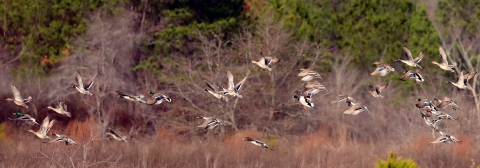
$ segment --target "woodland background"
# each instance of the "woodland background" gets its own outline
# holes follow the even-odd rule
[[[279,167],[373,167],[391,151],[404,158],[412,158],[420,167],[475,167],[480,161],[480,113],[478,75],[470,83],[475,89],[471,91],[458,90],[446,81],[457,81],[457,74],[446,72],[429,62],[440,61],[438,46],[444,47],[451,61],[455,61],[460,65],[454,70],[468,72],[480,70],[480,31],[480,1],[472,0],[314,0],[216,0],[206,1],[184,0],[143,0],[139,1],[119,0],[3,0],[0,4],[0,88],[0,99],[11,97],[10,83],[16,85],[24,97],[33,96],[27,110],[6,101],[0,101],[0,167]],[[461,111],[444,110],[455,117],[460,117],[459,121],[441,121],[439,128],[463,141],[459,144],[430,144],[438,135],[432,136],[431,130],[424,122],[414,105],[419,97],[426,99],[450,97],[460,106]],[[16,110],[42,120],[47,116],[57,120],[51,131],[71,136],[80,145],[46,144],[27,131],[30,127],[8,120]],[[297,76],[298,68],[313,68],[323,76],[321,82],[329,91],[314,96],[315,107],[305,110],[292,96],[302,91],[302,83]],[[203,79],[214,81],[221,86],[226,86],[226,70],[232,71],[236,82],[249,73],[247,81],[240,92],[245,99],[233,100],[225,104],[206,93]],[[399,81],[405,70],[412,69],[392,60],[402,58],[402,45],[410,48],[415,57],[420,51],[426,55],[420,64],[426,81],[421,84]],[[117,98],[116,90],[148,96],[149,90],[169,95],[174,101],[151,107]],[[328,104],[340,94],[348,94],[367,105],[372,114],[362,113],[356,116],[344,116],[341,112],[348,108],[343,104]],[[93,96],[82,95],[68,86],[75,83],[74,74],[77,69],[86,80],[98,73],[92,88]],[[202,121],[195,116],[214,116],[224,121],[225,126],[209,131],[196,128]],[[259,59],[261,53],[283,59],[269,72],[249,62]],[[396,71],[384,78],[369,75],[375,68],[373,61],[390,62]],[[390,84],[383,93],[385,100],[376,99],[367,93],[368,86],[386,82]],[[65,101],[73,117],[59,116],[45,107]],[[113,126],[119,132],[128,136],[128,143],[111,140],[104,134],[107,126]],[[264,150],[241,140],[247,136],[267,142],[275,151]]]

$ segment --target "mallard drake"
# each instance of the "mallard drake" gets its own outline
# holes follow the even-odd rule
[[[305,106],[304,108],[308,107],[311,108],[315,105],[312,102],[311,104],[311,99],[307,97],[311,97],[310,96],[306,97],[302,95],[303,96],[294,95],[294,98],[298,101],[303,105]]]
[[[448,81],[448,83],[450,83],[455,86],[459,88],[460,89],[467,89],[471,90],[472,89],[469,85],[468,87],[468,78],[467,80],[463,74],[463,72],[462,70],[458,76],[458,81],[455,83],[451,81]]]
[[[445,135],[441,132],[439,133],[443,134],[435,140],[429,143],[449,143],[456,142],[454,143],[459,143],[462,141],[460,141],[453,136],[446,134]]]
[[[91,87],[97,74],[94,75],[90,81],[89,84],[85,85],[84,84],[82,78],[77,70],[75,73],[76,74],[76,78],[78,85],[71,85],[71,87],[77,89],[77,91],[83,94],[89,95],[91,96],[93,95],[89,90]]]
[[[446,97],[445,96],[443,100],[437,99],[439,98],[434,98],[434,100],[439,102],[439,104],[435,105],[435,107],[440,108],[445,108],[447,106],[451,106],[453,110],[458,110],[456,109],[460,110],[459,109],[458,105],[453,102],[450,98]]]
[[[205,89],[205,91],[213,95],[213,96],[226,102],[228,102],[228,98],[225,94],[227,93],[224,91],[219,91],[219,88],[211,84],[208,80],[204,80],[204,81],[206,84],[211,90],[207,89]]]
[[[352,115],[356,115],[362,112],[367,111],[369,114],[370,112],[367,107],[361,104],[356,104],[352,106],[348,109],[343,112],[343,114]]]
[[[128,138],[125,135],[121,136],[111,127],[108,127],[106,134],[114,138],[115,140],[127,142],[126,138]]]
[[[377,66],[377,67],[374,72],[371,73],[372,77],[374,75],[378,75],[382,77],[386,76],[389,72],[395,71],[393,67],[385,63],[375,62],[372,64]]]
[[[272,150],[267,144],[261,141],[252,139],[253,138],[247,137],[242,140],[247,141],[248,141],[253,144],[260,147]]]
[[[199,117],[195,117],[198,119],[202,119],[206,120],[200,125],[196,127],[199,127],[205,129],[210,129],[210,130],[215,128],[216,126],[221,125],[223,124],[217,119],[213,117],[207,117],[201,116]]]
[[[158,105],[162,103],[163,103],[163,101],[171,102],[172,101],[167,95],[159,93],[156,93],[152,91],[150,91],[150,94],[154,95],[151,98],[145,102],[145,104],[150,105]]]
[[[420,110],[429,109],[433,110],[431,111],[436,114],[437,109],[432,102],[427,100],[427,99],[418,98],[418,100],[417,98],[418,103],[414,105]]]
[[[19,112],[17,112],[13,114],[17,116],[18,117],[14,119],[8,118],[11,120],[18,120],[27,121],[31,121],[33,125],[34,124],[38,124],[39,126],[39,124],[36,119],[27,114],[23,114]]]
[[[14,98],[12,99],[13,98],[8,98],[5,100],[10,101],[11,101],[15,103],[16,105],[27,108],[29,107],[25,104],[31,101],[30,100],[33,98],[30,96],[26,99],[23,99],[20,94],[20,93],[17,88],[13,85],[11,85],[11,89],[13,93]]]
[[[41,125],[40,126],[39,130],[36,132],[31,129],[27,130],[32,133],[33,133],[38,137],[42,139],[50,139],[50,138],[47,134],[48,132],[55,122],[55,120],[49,121],[49,117],[47,116],[43,121]]]
[[[62,102],[59,102],[57,106],[54,109],[52,106],[48,106],[47,108],[52,110],[59,114],[64,115],[68,116],[66,117],[71,117],[71,113],[67,111],[67,105]]]
[[[144,95],[140,95],[136,96],[135,95],[127,94],[123,92],[119,91],[116,91],[116,92],[119,96],[117,97],[122,98],[130,101],[144,103],[146,102],[143,100],[142,100],[144,97]]]
[[[422,60],[422,59],[424,56],[422,52],[420,52],[419,56],[414,59],[413,59],[412,55],[410,51],[407,47],[404,46],[403,48],[404,54],[407,58],[407,60],[405,60],[397,59],[396,61],[405,63],[407,65],[413,67],[417,67],[421,69],[423,68],[417,64]]]
[[[266,70],[270,71],[272,70],[269,66],[273,63],[275,63],[279,61],[281,59],[272,57],[266,56],[268,57],[263,56],[262,57],[258,62],[254,60],[250,61],[255,64],[256,64],[260,67],[264,69],[268,69]],[[262,56],[262,53],[261,54]]]
[[[407,70],[404,75],[401,79],[401,80],[405,81],[411,78],[414,78],[416,83],[419,83],[424,82],[424,78],[423,77],[418,71],[418,70],[414,73],[410,71],[412,70]]]
[[[238,94],[239,91],[245,82],[247,78],[247,76],[246,76],[239,82],[235,85],[234,82],[234,78],[231,72],[229,71],[227,71],[228,84],[228,88],[227,89],[223,88],[223,90],[225,93],[225,95],[228,95],[240,98],[242,98],[242,95]]]
[[[386,84],[381,84],[374,86],[370,85],[369,88],[371,90],[367,91],[369,93],[376,98],[384,99],[382,98],[385,96],[380,95],[381,91],[387,87],[388,85],[388,83],[384,83]]]
[[[452,72],[456,72],[452,69],[458,64],[455,62],[454,62],[450,65],[449,65],[447,60],[447,56],[443,48],[440,45],[439,50],[439,51],[441,58],[441,63],[435,62],[437,61],[432,61],[431,63],[436,65],[440,67],[441,69]]]
[[[48,143],[57,142],[65,141],[65,144],[68,145],[76,145],[76,142],[72,140],[72,139],[65,135],[55,134],[57,133],[52,133],[52,135],[56,135],[54,136],[58,137],[48,142],[44,142],[44,143]]]
[[[335,101],[329,102],[330,103],[345,102],[346,102],[348,106],[356,105],[355,104],[355,100],[351,97],[347,95],[343,95],[342,94],[338,95],[339,97],[339,99]]]

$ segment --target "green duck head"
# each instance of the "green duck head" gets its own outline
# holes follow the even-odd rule
[[[153,91],[151,91],[148,93],[154,95],[156,93]]]
[[[15,116],[20,117],[24,115],[20,112],[15,112],[14,115],[17,115]]]
[[[422,102],[422,98],[418,98],[419,103],[421,100]]]

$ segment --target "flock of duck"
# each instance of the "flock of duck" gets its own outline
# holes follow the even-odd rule
[[[434,132],[438,132],[442,135],[430,143],[450,143],[454,142],[458,143],[462,142],[453,136],[445,133],[439,130],[436,124],[437,123],[443,120],[459,120],[454,118],[450,115],[439,110],[448,106],[451,106],[453,110],[459,110],[459,107],[449,97],[444,97],[443,100],[437,98],[433,98],[433,101],[437,101],[439,104],[435,104],[430,100],[419,98],[417,103],[415,105],[419,110],[422,117],[427,125],[432,128]],[[407,60],[398,59],[395,61],[401,62],[411,67],[422,68],[419,63],[424,57],[423,53],[420,52],[419,56],[413,59],[412,54],[407,47],[403,47],[404,54],[407,58]],[[439,54],[441,58],[441,63],[434,61],[431,62],[439,67],[443,70],[455,73],[454,69],[458,64],[454,62],[450,64],[448,63],[447,56],[443,48],[439,46]],[[462,90],[467,89],[474,89],[468,85],[468,80],[473,78],[477,72],[471,72],[464,75],[462,70],[458,75],[458,82],[447,81]],[[376,62],[373,64],[378,66],[371,75],[386,76],[389,72],[396,71],[389,65],[384,63]],[[414,73],[410,70],[405,71],[405,72],[401,80],[405,81],[410,79],[414,79],[416,83],[424,82],[424,79],[417,69]],[[368,91],[375,97],[381,98],[379,95],[382,89],[386,88],[389,84],[384,84],[374,87],[370,86],[371,91]]]
[[[50,120],[48,116],[43,120],[41,124],[33,117],[28,114],[22,114],[21,112],[12,113],[18,118],[9,120],[18,120],[23,121],[27,124],[31,126],[36,124],[41,125],[37,131],[30,129],[27,131],[35,134],[38,138],[42,139],[46,139],[50,140],[43,143],[61,142],[64,141],[66,145],[76,145],[77,143],[69,137],[65,135],[55,133],[51,134],[56,136],[56,138],[51,140],[48,134],[49,131],[52,127],[56,120]],[[117,91],[120,98],[124,98],[131,101],[137,101],[149,105],[156,105],[160,104],[164,101],[171,102],[171,99],[167,96],[163,94],[155,93],[151,91],[152,97],[146,101],[142,100],[143,96],[135,96],[129,95],[119,91]],[[78,85],[72,85],[71,87],[76,89],[79,93],[92,96],[93,94],[89,91],[94,81],[96,75],[94,75],[87,85],[84,85],[83,80],[77,70],[75,73]],[[27,104],[31,101],[32,97],[30,95],[27,99],[22,98],[20,93],[18,89],[13,85],[11,85],[11,88],[14,98],[7,98],[6,100],[12,102],[17,105],[21,107],[28,108]],[[47,108],[63,116],[67,117],[71,117],[71,113],[67,109],[67,105],[62,102],[58,102],[57,107],[48,106]],[[108,135],[114,138],[114,139],[127,142],[125,134],[122,136],[111,127],[108,127],[106,133]]]
[[[442,143],[461,142],[452,135],[446,134],[439,130],[436,124],[443,120],[458,120],[447,114],[438,110],[450,106],[454,110],[460,109],[450,98],[446,97],[442,100],[435,98],[432,100],[440,102],[436,105],[431,101],[425,99],[419,98],[416,106],[419,110],[422,117],[428,126],[432,128],[434,132],[438,132],[442,135],[430,143]],[[305,69],[301,68],[298,75],[304,83],[305,90],[302,94],[293,96],[298,102],[304,106],[304,110],[314,107],[312,96],[321,92],[326,92],[327,88],[316,79],[322,79],[319,73],[311,69]],[[55,122],[55,120],[50,121],[48,116],[39,124],[36,119],[29,115],[17,112],[13,114],[18,117],[10,120],[21,120],[30,125],[40,125],[39,131],[27,130],[40,138],[50,140],[44,143],[59,142],[63,141],[68,145],[77,144],[69,136],[53,133],[57,137],[51,141],[48,135],[48,132]],[[248,77],[248,74],[235,85],[234,78],[231,72],[227,70],[228,88],[217,87],[209,81],[205,79],[204,81],[208,88],[204,90],[216,98],[226,102],[229,102],[229,97],[242,98],[239,92]],[[151,97],[147,100],[143,100],[144,96],[128,94],[120,91],[116,91],[120,98],[139,103],[149,105],[159,105],[166,101],[170,102],[172,101],[167,95],[150,91]],[[339,94],[339,99],[329,103],[345,102],[349,108],[342,112],[347,115],[356,115],[365,111],[370,112],[364,104],[356,102],[351,96]],[[411,67],[423,69],[419,64],[424,56],[421,52],[414,60],[412,54],[407,47],[402,47],[407,60],[398,59],[394,61],[403,63]],[[75,75],[78,85],[72,85],[79,93],[87,95],[93,95],[90,90],[96,75],[91,78],[88,84],[84,85],[81,75],[76,70]],[[477,72],[471,72],[464,75],[462,70],[458,75],[458,82],[447,81],[460,89],[472,89],[468,84],[468,80],[473,78]],[[27,104],[33,98],[30,96],[25,99],[22,98],[19,91],[15,86],[11,85],[11,89],[13,93],[14,97],[5,99],[21,107],[28,108]],[[270,56],[262,56],[259,61],[252,60],[251,62],[268,71],[272,71],[271,65],[281,60]],[[455,73],[453,69],[457,63],[448,64],[447,55],[441,46],[439,52],[442,61],[440,63],[433,61],[431,62],[444,70]],[[371,75],[377,75],[383,77],[396,70],[387,63],[375,62],[373,64],[377,66],[375,70]],[[222,124],[221,120],[214,117],[207,117],[201,116],[195,118],[204,119],[203,123],[197,127],[210,130]],[[368,92],[374,97],[380,99],[385,98],[381,93],[389,84],[385,83],[373,86],[369,86]],[[414,73],[410,69],[405,72],[401,80],[405,81],[413,78],[418,83],[422,83],[424,79],[417,69]],[[57,113],[66,117],[71,117],[71,113],[67,111],[67,105],[59,101],[56,107],[48,106],[47,108]],[[106,134],[117,140],[127,142],[125,134],[122,136],[111,127],[107,127]],[[243,140],[264,148],[272,149],[265,143],[246,136]]]

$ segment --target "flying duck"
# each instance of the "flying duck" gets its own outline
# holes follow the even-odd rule
[[[43,121],[41,125],[40,126],[39,130],[37,131],[36,132],[31,129],[27,130],[30,132],[34,134],[38,137],[42,139],[50,139],[48,135],[47,134],[50,129],[53,125],[55,121],[56,120],[49,121],[49,117],[47,116]]]
[[[47,108],[52,110],[59,114],[64,115],[68,116],[66,117],[71,117],[71,113],[67,111],[67,105],[65,103],[61,102],[59,102],[57,106],[54,109],[52,106],[48,106]]]
[[[71,87],[76,89],[80,93],[92,96],[93,95],[89,90],[91,87],[97,74],[94,75],[90,81],[89,84],[85,85],[84,86],[83,80],[78,71],[76,71],[75,74],[76,74],[76,78],[78,85],[71,85]]]
[[[422,59],[424,56],[422,52],[420,52],[419,56],[414,59],[413,60],[412,54],[408,48],[404,46],[403,48],[404,54],[407,58],[407,60],[405,60],[397,59],[396,61],[405,63],[407,65],[412,67],[416,67],[422,69],[422,67],[417,64],[422,60]]]
[[[202,119],[206,120],[200,125],[196,127],[199,127],[205,129],[210,129],[210,130],[215,128],[216,126],[221,125],[223,124],[217,119],[213,117],[207,117],[201,116],[199,117],[195,117],[198,119]]]
[[[371,90],[367,91],[369,93],[376,98],[384,99],[382,98],[385,96],[380,95],[381,91],[387,87],[388,85],[388,83],[384,83],[386,84],[381,84],[374,86],[370,85],[369,88]]]
[[[242,140],[247,141],[248,141],[257,146],[268,149],[272,150],[268,145],[261,141],[252,139],[253,138],[247,137]]]
[[[25,104],[31,101],[30,100],[33,98],[30,96],[26,99],[23,99],[20,94],[20,93],[17,88],[13,85],[11,85],[11,89],[13,93],[14,97],[12,100],[12,98],[8,98],[5,100],[10,101],[11,101],[15,103],[16,105],[27,108],[29,107]]]
[[[448,63],[447,56],[443,48],[440,45],[439,50],[439,51],[441,58],[441,63],[435,62],[437,61],[432,61],[431,63],[436,65],[442,69],[446,71],[455,72],[453,69],[457,64],[458,63],[454,62],[453,63],[449,65]]]
[[[127,94],[123,92],[119,91],[116,91],[116,92],[119,96],[117,97],[122,98],[130,101],[144,103],[145,103],[144,99],[143,101],[144,95],[140,95],[136,96],[135,95]]]

